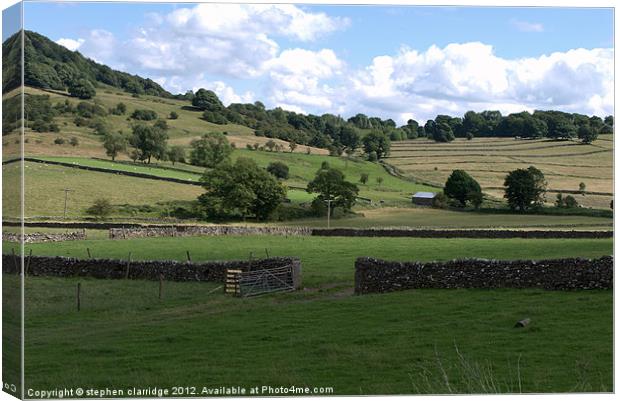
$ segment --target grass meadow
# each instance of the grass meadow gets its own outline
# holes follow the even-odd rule
[[[158,283],[138,280],[102,280],[79,278],[26,278],[26,388],[42,389],[52,386],[82,387],[181,386],[290,386],[331,386],[336,394],[387,394],[602,391],[612,391],[612,322],[613,296],[611,291],[554,292],[535,289],[517,290],[417,290],[362,296],[352,296],[354,258],[362,254],[394,260],[435,260],[469,257],[508,259],[570,257],[596,257],[612,253],[612,240],[509,240],[310,237],[242,236],[228,237],[158,238],[116,241],[98,240],[26,245],[36,255],[56,255],[86,257],[87,246],[95,257],[126,258],[130,250],[134,259],[184,259],[188,249],[194,260],[246,258],[250,255],[296,255],[303,261],[303,291],[246,299],[226,297],[217,283],[164,283],[163,300],[158,299]],[[82,311],[76,312],[75,291],[78,280],[82,286]],[[523,329],[512,328],[517,320],[530,317],[533,323]],[[3,252],[9,252],[13,244],[3,243]],[[5,275],[5,282],[18,279]]]
[[[593,195],[577,196],[578,202],[586,207],[609,208],[613,186],[613,143],[609,135],[604,135],[588,146],[575,141],[557,141],[545,139],[535,140],[516,140],[512,138],[476,138],[470,141],[458,139],[450,143],[437,143],[433,141],[422,139],[398,142],[392,144],[391,152],[386,161],[396,167],[406,175],[430,184],[442,186],[452,170],[458,168],[466,170],[480,183],[484,192],[500,198],[503,196],[502,186],[506,175],[509,171],[534,165],[545,174],[549,190],[547,201],[553,204],[556,193],[552,190],[563,190],[578,191],[580,182],[586,183],[586,191],[607,193],[604,195]]]

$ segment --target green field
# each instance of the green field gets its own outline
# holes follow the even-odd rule
[[[391,227],[468,229],[469,228],[495,228],[548,229],[613,230],[613,219],[604,217],[543,215],[500,214],[443,210],[422,207],[410,208],[385,207],[387,208],[361,209],[356,216],[336,219],[331,219],[331,227]],[[321,218],[309,218],[278,223],[280,225],[318,227],[326,227],[326,217]]]
[[[82,312],[75,312],[75,287],[78,279],[32,278],[26,279],[26,387],[41,389],[53,386],[84,387],[175,386],[331,386],[336,394],[367,394],[612,391],[612,325],[613,295],[611,291],[560,292],[537,290],[416,290],[377,295],[352,296],[353,260],[360,254],[398,260],[432,260],[468,257],[514,259],[580,256],[595,257],[612,253],[612,240],[509,240],[285,237],[266,236],[138,239],[121,241],[97,240],[28,245],[34,254],[85,257],[88,246],[95,257],[125,258],[130,250],[134,259],[185,259],[185,251],[190,250],[193,260],[247,258],[250,252],[259,257],[266,247],[271,255],[296,255],[302,259],[304,291],[247,299],[230,298],[222,294],[215,283],[164,283],[164,299],[159,301],[157,282],[139,281],[82,279]],[[533,319],[526,329],[513,329],[514,322],[525,317]],[[12,244],[4,243],[4,252],[9,252]]]
[[[613,192],[613,144],[609,135],[604,135],[589,145],[574,141],[558,141],[546,139],[530,140],[516,140],[512,138],[476,138],[470,141],[463,139],[457,139],[450,143],[439,143],[424,139],[396,142],[392,144],[391,152],[386,161],[399,169],[406,175],[428,183],[442,185],[454,169],[464,169],[478,181],[485,193],[501,198],[504,179],[509,171],[534,165],[544,173],[550,190],[547,196],[547,202],[554,203],[556,194],[552,190],[566,190],[577,191],[581,182],[585,183],[587,191],[601,192],[609,194]],[[587,207],[608,208],[612,195],[587,195],[576,197],[579,203]]]
[[[146,174],[158,177],[169,178],[174,178],[189,181],[199,181],[201,175],[204,169],[198,169],[194,166],[177,164],[175,168],[166,166],[163,168],[156,165],[150,165],[142,163],[130,164],[126,162],[122,163],[90,158],[64,157],[36,157],[40,160],[46,160],[74,164],[74,165],[99,168],[114,171],[132,172],[137,173]],[[194,172],[186,170],[188,167],[196,170]]]
[[[83,218],[87,208],[98,198],[106,198],[114,205],[152,206],[158,203],[182,200],[195,200],[204,190],[198,186],[98,172],[89,171],[66,167],[25,162],[26,186],[25,199],[25,214],[26,218],[47,217],[62,218],[64,210],[64,188],[72,189],[68,196],[67,207],[67,219]],[[3,213],[6,218],[19,216],[19,193],[9,186],[3,186]],[[3,180],[15,180],[19,175],[19,163],[3,164]],[[141,216],[148,215],[148,212],[136,212]]]
[[[171,259],[186,260],[186,250],[191,252],[193,260],[247,259],[252,252],[255,257],[263,257],[266,248],[271,256],[296,256],[301,258],[304,269],[304,284],[313,286],[329,283],[351,283],[353,276],[353,261],[359,256],[368,256],[396,260],[446,260],[457,258],[478,257],[492,259],[543,259],[575,256],[590,257],[612,254],[612,240],[577,240],[557,239],[549,240],[499,239],[495,240],[473,239],[371,238],[280,236],[226,236],[216,237],[154,238],[125,240],[93,240],[52,243],[30,244],[26,246],[26,254],[32,249],[34,255],[56,255],[86,258],[86,247],[90,248],[93,257],[126,258],[130,251],[133,259]],[[10,252],[10,244],[4,244],[4,253]]]

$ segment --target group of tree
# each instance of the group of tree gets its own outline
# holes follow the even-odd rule
[[[433,120],[428,120],[423,128],[426,135],[438,142],[449,142],[458,137],[470,139],[477,137],[516,137],[533,139],[537,138],[566,139],[578,138],[584,143],[590,143],[596,139],[599,134],[613,134],[613,116],[602,117],[550,110],[548,111],[536,110],[533,114],[526,111],[502,116],[499,111],[484,111],[480,113],[469,111],[462,117],[454,117],[446,115],[439,115]]]
[[[23,79],[25,85],[47,89],[68,90],[74,96],[85,99],[92,98],[99,82],[137,95],[144,94],[171,98],[172,95],[151,79],[145,78],[114,70],[85,57],[77,51],[72,51],[37,33],[26,30],[23,36],[24,74]],[[21,85],[21,30],[3,42],[3,48],[3,80],[3,92],[9,91]]]
[[[504,182],[504,196],[507,200],[508,206],[513,210],[525,212],[539,208],[544,204],[547,185],[543,172],[533,166],[517,169],[508,173]],[[472,206],[476,209],[480,207],[483,201],[483,195],[479,183],[464,170],[454,170],[446,181],[443,191],[434,198],[433,206],[443,208],[451,205],[461,207]],[[555,206],[561,208],[574,208],[579,207],[577,200],[571,195],[564,196],[561,194],[557,194]],[[585,184],[581,182],[580,191],[585,192]]]

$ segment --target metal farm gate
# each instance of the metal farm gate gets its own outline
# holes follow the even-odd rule
[[[245,297],[254,296],[268,293],[286,291],[294,291],[295,287],[293,277],[293,265],[286,265],[288,266],[244,272],[238,269],[227,269],[225,292],[236,296]]]

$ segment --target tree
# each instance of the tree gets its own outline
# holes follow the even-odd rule
[[[213,91],[200,88],[195,94],[192,100],[192,105],[202,110],[214,112],[220,112],[225,108],[217,96]]]
[[[360,181],[362,184],[366,184],[367,183],[369,178],[369,174],[367,173],[362,173],[360,177]]]
[[[564,207],[569,208],[577,208],[580,206],[579,205],[576,199],[571,195],[567,195],[564,199]]]
[[[96,219],[101,220],[105,218],[112,213],[113,209],[112,205],[111,205],[110,201],[104,198],[97,198],[93,203],[86,211],[86,213],[95,217]]]
[[[526,169],[518,169],[511,172],[507,175],[504,183],[505,191],[505,196],[511,209],[515,210],[524,211],[538,207],[544,202],[544,195],[546,191],[546,184],[544,174],[535,167],[531,166]]]
[[[380,187],[383,182],[384,178],[380,176],[377,176],[379,177],[375,177],[377,178],[375,179],[378,185],[379,185]]]
[[[582,195],[585,196],[586,186],[587,185],[583,182],[580,182],[579,186],[579,190]]]
[[[432,207],[440,209],[444,209],[448,208],[448,197],[442,192],[436,194],[432,201]]]
[[[334,207],[340,207],[345,211],[349,211],[355,203],[356,197],[359,191],[358,187],[355,184],[345,181],[345,176],[340,170],[328,167],[326,168],[321,168],[316,174],[315,178],[307,185],[307,193],[319,193],[312,203],[313,209],[317,211],[321,211],[325,209],[327,200],[331,200],[331,209],[330,213],[333,217]]]
[[[279,181],[266,171],[258,167],[255,161],[251,159],[239,157],[233,166],[227,161],[219,164],[211,170],[207,170],[200,180],[207,191],[198,198],[200,204],[209,217],[230,217],[239,216],[244,219],[248,216],[253,215],[259,220],[266,220],[286,197],[286,190]]]
[[[132,135],[129,139],[129,144],[136,149],[138,156],[138,160],[145,161],[150,164],[152,156],[159,160],[165,156],[168,136],[166,132],[158,127],[148,126],[142,123],[137,123],[132,128]]]
[[[273,151],[276,146],[276,142],[270,139],[265,143],[265,147],[266,147],[270,150],[268,151]]]
[[[296,149],[298,145],[294,141],[290,141],[292,142],[289,142],[289,148],[291,153],[293,153],[295,149]]]
[[[127,143],[127,139],[122,133],[118,132],[119,133],[110,133],[106,134],[103,138],[103,145],[106,151],[106,155],[111,157],[113,162],[118,154],[126,150]]]
[[[446,181],[444,188],[444,194],[448,197],[457,200],[464,208],[469,200],[475,207],[475,204],[479,200],[481,204],[481,198],[482,194],[480,184],[464,170],[454,170]]]
[[[444,122],[436,123],[434,129],[433,133],[433,139],[438,142],[450,142],[455,139],[454,133],[450,125]]]
[[[171,161],[173,165],[177,162],[185,162],[185,151],[183,147],[178,145],[177,145],[170,147],[167,152],[167,156],[169,161]]]
[[[283,180],[288,178],[289,176],[289,168],[286,164],[282,162],[277,161],[275,162],[271,162],[267,167],[267,171],[274,176],[279,179]]]
[[[390,141],[388,137],[382,132],[378,131],[372,131],[362,139],[362,141],[365,153],[368,154],[370,160],[370,156],[374,151],[377,160],[382,158],[388,155],[390,148]]]
[[[169,115],[169,119],[174,120],[178,119],[178,113],[175,111],[171,111]]]
[[[581,139],[582,143],[587,144],[589,144],[596,140],[598,136],[598,131],[597,131],[590,127],[590,125],[583,125],[579,127],[578,132],[578,138]]]
[[[614,124],[614,117],[611,115],[609,115],[604,118],[604,123],[610,127],[613,128]]]
[[[347,126],[341,126],[339,136],[341,144],[347,149],[354,151],[360,146],[361,142],[359,132],[355,128]]]
[[[75,136],[70,138],[69,143],[71,146],[75,147],[79,145],[79,141],[77,137],[76,138]]]
[[[131,115],[132,120],[133,119],[138,120],[148,121],[157,119],[158,117],[157,113],[155,111],[146,109],[136,109]]]
[[[77,97],[81,99],[89,99],[95,96],[96,94],[95,88],[91,82],[85,79],[80,79],[73,82],[68,86],[68,91],[71,96]]]
[[[190,152],[190,163],[194,165],[212,168],[219,164],[228,160],[233,150],[225,136],[221,133],[213,132],[202,135],[201,139],[193,140],[190,144],[192,149]]]

